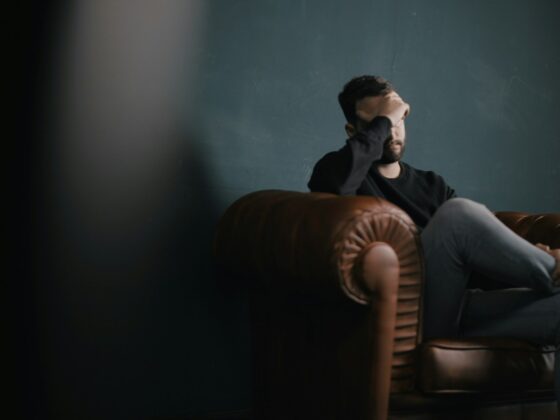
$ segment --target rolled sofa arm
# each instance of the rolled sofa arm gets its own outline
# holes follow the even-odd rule
[[[257,411],[268,407],[279,414],[269,418],[282,418],[282,412],[302,404],[292,403],[305,396],[305,406],[309,412],[324,410],[326,399],[336,406],[324,418],[330,418],[338,411],[349,414],[347,418],[387,419],[389,392],[411,392],[415,383],[415,350],[421,339],[421,301],[423,278],[423,264],[420,240],[416,226],[405,212],[382,198],[269,190],[246,195],[232,204],[220,220],[215,241],[215,253],[218,262],[238,279],[251,278],[256,293],[258,305],[268,306],[266,299],[281,295],[310,295],[321,300],[338,302],[335,306],[325,305],[325,312],[318,311],[315,323],[296,315],[296,324],[289,324],[290,316],[258,312],[265,319],[277,319],[279,324],[257,326],[255,355],[260,360],[255,387],[260,393],[255,398]],[[295,345],[316,349],[313,366],[300,365],[301,357],[289,358],[287,349]],[[310,322],[305,328],[313,328],[314,334],[300,333],[300,324]],[[314,339],[329,345],[317,349]],[[316,383],[312,380],[322,375],[329,379]],[[363,314],[364,318],[354,318],[355,313]],[[326,322],[329,329],[317,328]],[[279,385],[285,394],[275,392]],[[325,365],[320,365],[321,360],[329,360]],[[338,342],[334,337],[346,337]],[[301,414],[300,418],[315,418]]]
[[[361,196],[340,196],[323,193],[304,193],[288,191],[267,190],[252,193],[241,198],[229,207],[219,222],[215,243],[215,254],[220,264],[235,273],[247,275],[261,283],[256,287],[273,288],[278,291],[335,296],[342,292],[351,299],[362,304],[369,304],[373,291],[370,285],[365,285],[356,264],[372,242],[385,242],[396,252],[400,265],[400,286],[410,286],[404,294],[412,298],[420,294],[422,270],[421,249],[416,227],[405,212],[384,199]]]
[[[511,211],[509,212],[497,212],[496,215],[502,222],[520,236],[532,243],[541,243],[548,245],[552,248],[560,248],[560,213],[532,214]]]

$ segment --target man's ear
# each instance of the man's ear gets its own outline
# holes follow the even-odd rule
[[[356,130],[354,126],[352,124],[348,123],[346,124],[345,125],[345,130],[349,138],[355,135],[356,134]]]

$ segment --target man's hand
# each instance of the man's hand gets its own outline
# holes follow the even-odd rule
[[[394,127],[399,125],[408,115],[410,112],[410,107],[408,103],[404,102],[397,92],[393,91],[383,97],[379,105],[378,112],[378,116],[384,116],[390,119]]]
[[[383,96],[369,96],[359,100],[356,104],[356,114],[359,119],[366,122],[369,122],[378,116],[383,116],[390,119],[393,127],[399,126],[404,119],[410,112],[410,106],[402,100],[402,98],[394,91],[393,91]]]
[[[537,243],[535,246],[555,258],[556,262],[556,267],[551,275],[554,287],[560,287],[560,248],[556,249],[552,249],[547,245],[541,243]]]

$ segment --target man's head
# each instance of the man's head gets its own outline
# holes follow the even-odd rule
[[[378,76],[361,76],[352,79],[345,85],[343,91],[339,94],[338,99],[347,121],[345,127],[347,134],[351,137],[358,131],[364,129],[373,119],[379,115],[386,96],[394,92],[394,89],[390,82]],[[400,160],[404,152],[405,144],[405,131],[404,122],[402,122],[392,127],[390,135],[385,142],[383,155],[380,162],[383,163],[391,163]]]

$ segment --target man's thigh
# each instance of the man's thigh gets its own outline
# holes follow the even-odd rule
[[[463,336],[490,336],[515,337],[529,340],[539,344],[560,344],[560,288],[556,288],[551,294],[523,288],[508,289],[487,291],[477,290],[469,290],[461,318],[461,331]]]

